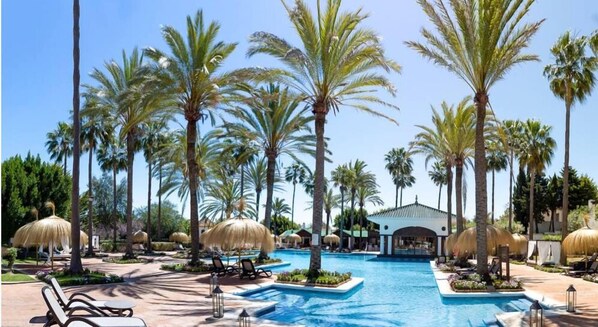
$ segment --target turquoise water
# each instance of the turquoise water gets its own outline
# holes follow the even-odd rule
[[[310,326],[423,326],[487,326],[486,322],[495,322],[494,314],[507,311],[517,311],[519,307],[529,307],[527,300],[520,298],[444,299],[439,294],[429,262],[415,262],[379,259],[370,255],[322,254],[322,269],[344,272],[349,271],[355,276],[365,278],[364,284],[348,293],[341,295],[317,292],[284,290],[273,288],[247,295],[250,298],[277,301],[276,310],[261,317],[267,319]],[[294,251],[276,251],[272,256],[291,263],[291,266],[276,268],[272,271],[287,271],[296,268],[306,268],[309,264],[309,253]]]

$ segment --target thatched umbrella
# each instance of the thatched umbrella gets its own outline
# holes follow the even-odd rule
[[[237,217],[227,219],[215,225],[209,230],[201,235],[201,242],[206,246],[218,246],[225,250],[230,250],[237,249],[240,263],[241,249],[249,247],[259,247],[266,252],[270,252],[274,250],[275,246],[274,241],[270,232],[265,226],[253,220],[243,216],[244,204],[244,200],[241,200],[238,206],[239,214]]]
[[[514,241],[510,246],[510,252],[517,255],[525,255],[527,252],[527,247],[528,241],[526,237],[526,236],[516,233],[512,235]]]
[[[170,242],[183,243],[188,243],[189,241],[189,237],[187,234],[180,232],[174,232],[169,236],[169,240]]]
[[[296,246],[296,242],[299,242],[303,239],[298,234],[294,233],[293,234],[289,234],[289,235],[285,237],[285,240],[287,240],[287,242],[294,241]]]
[[[143,243],[147,242],[148,237],[147,233],[140,230],[138,230],[138,231],[134,233],[132,239],[133,243]]]
[[[514,240],[512,236],[508,231],[498,228],[493,225],[487,225],[487,248],[489,252],[495,254],[498,249],[498,245],[514,244]],[[471,227],[462,232],[459,236],[453,248],[453,250],[461,255],[465,253],[477,253],[476,227]]]
[[[458,237],[458,234],[454,234],[454,233],[448,236],[445,241],[445,254],[451,254],[453,251],[453,249]]]
[[[329,234],[324,237],[324,241],[325,243],[329,243],[330,245],[335,244],[339,244],[340,242],[340,237],[334,234]]]
[[[591,253],[598,252],[598,231],[590,228],[586,226],[575,231],[571,233],[563,240],[562,245],[566,254],[568,255],[581,254],[586,254]]]

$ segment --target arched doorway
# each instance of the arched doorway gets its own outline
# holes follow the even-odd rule
[[[432,230],[422,227],[406,227],[397,230],[393,233],[392,240],[392,255],[403,256],[420,256],[424,257],[431,256],[435,256],[437,243],[437,234]]]

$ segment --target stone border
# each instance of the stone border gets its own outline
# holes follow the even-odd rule
[[[270,288],[286,289],[290,289],[304,291],[312,291],[328,293],[344,294],[352,290],[364,282],[364,278],[356,277],[352,277],[350,280],[342,284],[338,287],[334,288],[329,287],[313,286],[300,285],[292,284],[284,284],[272,282],[264,283],[255,286],[256,287],[234,293],[234,295],[243,296],[247,294],[256,292]]]

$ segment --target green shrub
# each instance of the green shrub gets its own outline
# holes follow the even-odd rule
[[[309,269],[296,269],[290,272],[284,272],[277,275],[277,282],[302,282],[313,283],[317,285],[338,285],[350,279],[351,277],[351,272],[347,273],[331,272],[323,270],[319,270],[316,274],[309,274]]]
[[[256,259],[257,258],[255,258],[251,260],[254,261],[255,265],[261,265],[274,263],[278,263],[282,262],[282,260],[278,258],[272,258],[264,259],[260,262],[258,263]]]
[[[562,239],[562,235],[560,234],[544,234],[542,238],[543,241],[559,241],[559,243]]]
[[[176,243],[174,242],[152,242],[152,250],[157,251],[172,251],[176,249]]]
[[[164,270],[180,272],[206,273],[212,271],[212,267],[208,265],[201,263],[198,265],[183,264],[177,263],[179,264],[165,264],[161,265],[161,269]]]
[[[564,270],[560,268],[554,267],[545,266],[537,265],[533,265],[534,269],[545,272],[552,273],[560,273],[564,272]]]
[[[6,249],[6,253],[3,255],[3,259],[7,260],[7,265],[11,272],[13,270],[13,266],[15,262],[17,255],[17,249],[13,247]]]
[[[40,271],[36,272],[36,278],[49,284],[51,278],[54,277],[58,281],[59,285],[63,286],[82,285],[115,283],[122,282],[125,280],[120,276],[112,274],[107,274],[97,271],[90,271],[89,269],[85,269],[83,273],[79,274],[74,274],[67,270],[57,271],[52,272]]]
[[[145,263],[149,263],[153,262],[153,259],[147,259],[137,258],[127,259],[120,257],[114,257],[110,258],[107,258],[103,259],[104,262],[120,264],[128,264]]]

